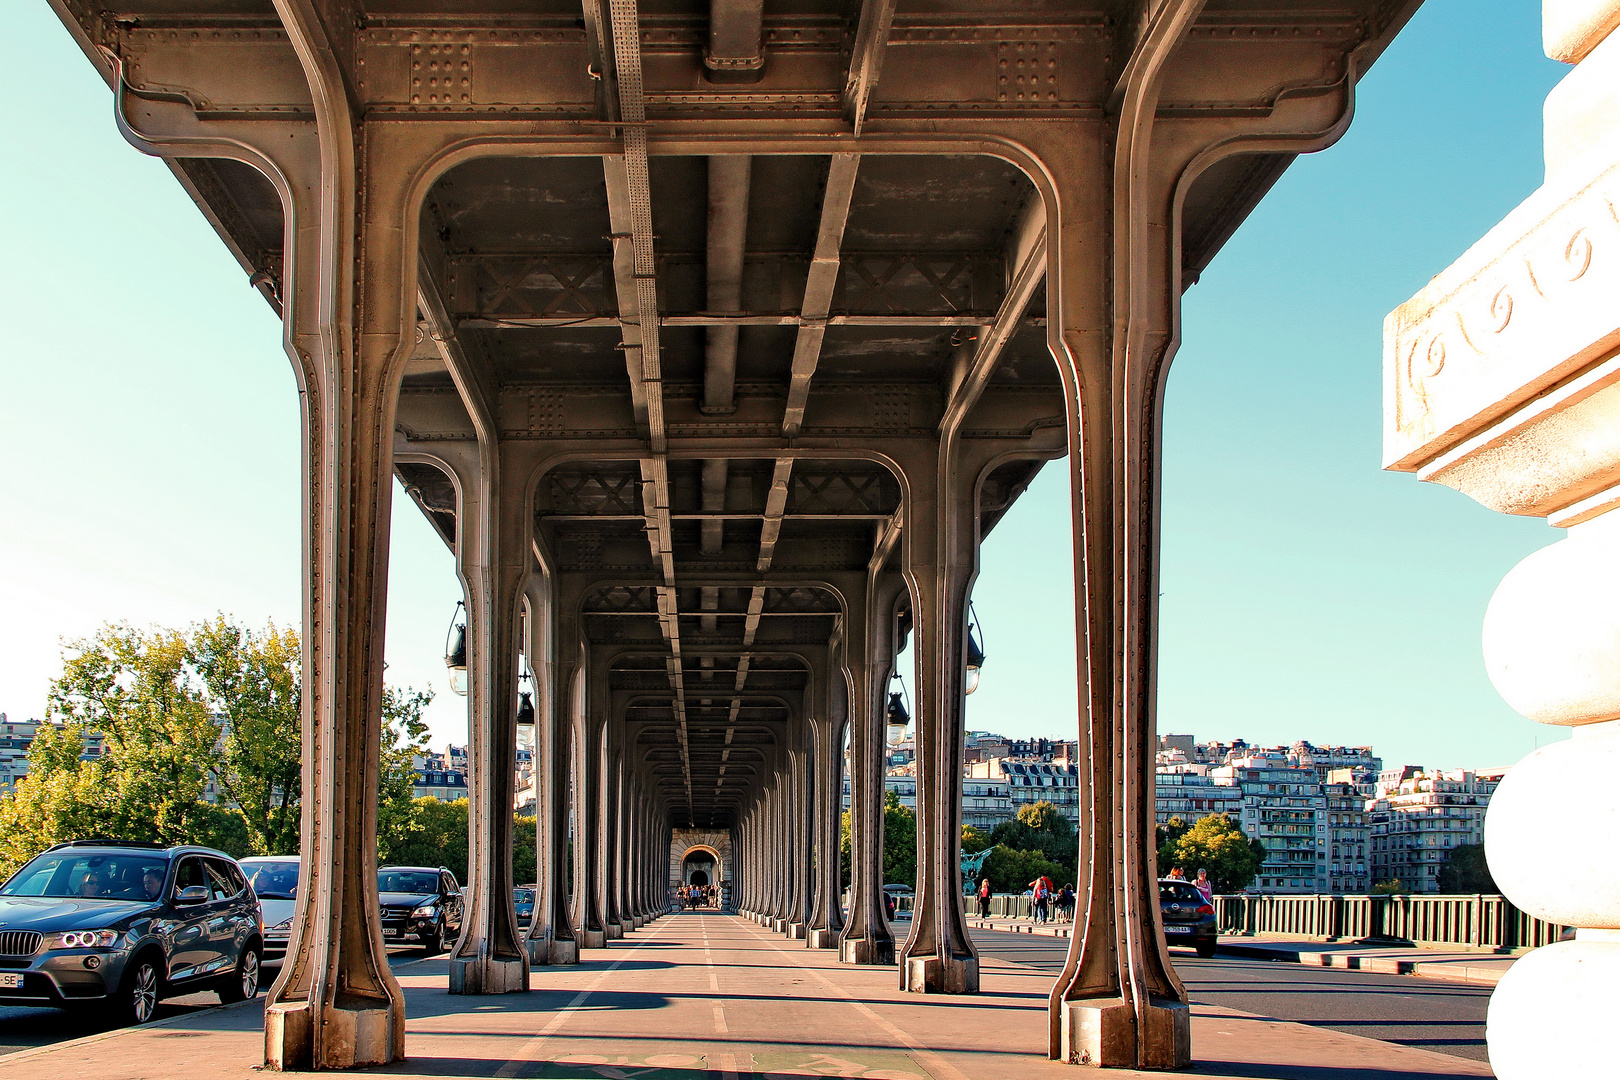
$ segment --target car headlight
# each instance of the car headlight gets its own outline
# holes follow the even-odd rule
[[[267,931],[290,931],[292,923],[292,917],[289,918],[268,928]]]
[[[115,946],[120,940],[120,932],[109,930],[86,930],[68,932],[49,937],[46,941],[46,949],[109,948]]]
[[[416,917],[434,917],[437,913],[436,906],[430,903],[419,906],[413,910],[412,915]]]

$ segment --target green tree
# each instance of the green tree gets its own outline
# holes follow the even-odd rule
[[[1190,878],[1200,868],[1206,870],[1217,892],[1228,893],[1240,891],[1253,882],[1263,860],[1263,848],[1249,840],[1238,826],[1225,814],[1211,814],[1194,824],[1171,843],[1171,865],[1183,866]]]
[[[894,790],[886,790],[884,800],[884,827],[883,850],[884,884],[905,884],[915,888],[916,866],[916,820],[914,811],[901,804]]]
[[[414,757],[425,751],[428,730],[421,713],[433,698],[431,693],[385,687],[383,703],[377,827],[379,851],[387,851],[406,843],[419,828],[419,809],[425,800],[414,798]],[[461,845],[463,872],[457,879],[465,882],[466,819],[464,813]]]
[[[968,855],[976,854],[992,846],[989,834],[971,825],[964,824],[961,830],[962,834],[961,847],[962,853]]]
[[[1191,826],[1180,815],[1170,817],[1165,824],[1156,826],[1156,847],[1158,859],[1158,872],[1161,877],[1167,874],[1175,864],[1175,845]]]
[[[255,635],[221,617],[185,632],[111,625],[64,650],[63,672],[50,686],[46,719],[30,748],[30,775],[0,801],[0,872],[8,874],[53,842],[102,836],[166,843],[202,843],[236,855],[297,853],[301,780],[300,663],[297,635],[274,628]],[[421,713],[430,695],[388,688],[384,696],[380,840],[395,844],[415,831],[411,760],[427,736]],[[102,753],[86,760],[86,748],[99,736]],[[210,783],[222,801],[207,799]]]
[[[256,854],[291,854],[299,849],[302,750],[300,712],[301,657],[297,633],[277,630],[273,623],[262,635],[246,631],[221,616],[194,629],[190,645],[192,661],[222,722],[217,773],[220,788],[239,809],[250,848]]]
[[[850,816],[850,812],[846,810],[841,813],[840,829],[841,888],[847,890],[852,886],[852,850]]]
[[[1020,894],[1038,877],[1043,875],[1051,879],[1054,885],[1073,884],[1073,876],[1067,868],[1047,858],[1038,850],[1017,850],[998,844],[985,862],[981,876],[990,878],[992,891]]]
[[[1371,887],[1371,895],[1405,895],[1411,891],[1398,878],[1376,883]]]
[[[93,774],[106,791],[102,824],[111,836],[170,844],[187,842],[210,831],[203,796],[217,767],[220,730],[203,687],[193,675],[189,637],[181,632],[158,629],[143,632],[127,626],[105,626],[95,637],[75,644],[65,658],[63,674],[50,685],[46,719],[73,729],[83,742],[92,730],[103,737],[100,760],[66,766]]]
[[[379,865],[413,865],[449,868],[461,883],[467,882],[469,802],[465,799],[446,802],[429,796],[411,800],[413,829],[402,837],[390,838],[385,842],[379,833]]]
[[[513,881],[515,885],[535,884],[537,877],[536,816],[514,814],[514,826]]]
[[[1060,867],[1061,875],[1073,882],[1078,862],[1078,838],[1072,822],[1050,802],[1042,801],[1019,808],[1016,819],[999,823],[990,834],[988,843],[1005,847],[1013,851],[1037,851],[1048,862]]]
[[[1483,845],[1475,844],[1456,846],[1448,851],[1438,873],[1438,886],[1441,893],[1457,894],[1462,893],[1496,893],[1500,891],[1494,881],[1486,861]]]

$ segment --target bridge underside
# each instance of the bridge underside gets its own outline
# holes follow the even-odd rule
[[[453,992],[526,990],[531,965],[567,963],[666,910],[672,829],[726,836],[729,895],[747,915],[852,964],[893,964],[910,992],[978,991],[978,954],[963,925],[958,866],[966,615],[980,544],[1046,461],[1066,458],[1074,494],[1082,691],[1082,921],[1055,989],[1042,1050],[1061,1061],[1171,1069],[1191,1060],[1187,997],[1165,958],[1152,865],[1152,702],[1159,399],[1177,336],[1177,300],[1296,154],[1329,145],[1347,125],[1355,82],[1416,6],[1416,0],[1155,0],[988,5],[884,0],[540,3],[135,0],[110,13],[76,0],[52,0],[114,91],[118,125],[139,149],[165,157],[282,319],[306,404],[306,893],[266,1020],[266,1062],[280,1068],[389,1062],[404,1054],[404,999],[383,958],[374,891],[376,755],[391,477],[396,477],[454,550],[467,595],[473,812],[467,926],[449,961]],[[904,942],[893,938],[880,895],[884,691],[907,636],[914,642],[919,847],[916,913]],[[535,675],[540,850],[535,920],[520,934],[510,899],[512,764],[520,673]],[[842,904],[837,812],[849,744],[853,878]]]

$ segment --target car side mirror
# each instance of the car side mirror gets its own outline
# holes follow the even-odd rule
[[[203,886],[191,886],[183,888],[176,893],[174,902],[178,905],[192,905],[204,903],[208,898],[208,889]]]

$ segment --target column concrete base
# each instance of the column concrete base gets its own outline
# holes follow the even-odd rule
[[[839,947],[839,940],[841,935],[837,932],[824,929],[809,930],[807,936],[807,947],[814,949],[834,949]]]
[[[1138,1021],[1130,1005],[1122,997],[1068,1001],[1063,1006],[1060,1047],[1066,1062],[1095,1067],[1160,1070],[1188,1069],[1191,1064],[1190,1010],[1186,1004],[1172,1001],[1152,1001]]]
[[[883,940],[863,939],[846,939],[839,943],[840,961],[849,964],[880,966],[892,966],[895,962],[894,943],[892,939]]]
[[[784,933],[788,925],[787,920],[779,918],[772,918],[769,923],[769,928],[776,933]]]
[[[796,939],[801,940],[807,938],[807,924],[803,922],[788,922],[783,930],[784,935],[792,939]]]
[[[617,939],[623,936],[622,925],[615,921],[610,921],[604,925],[604,934],[606,939]]]
[[[530,961],[531,965],[558,965],[577,964],[579,960],[579,943],[573,940],[535,939],[528,942]]]
[[[604,931],[587,929],[580,932],[579,943],[579,948],[596,949],[605,947],[606,937]]]
[[[902,990],[915,993],[976,993],[979,989],[979,971],[977,958],[925,956],[908,958],[902,971]]]
[[[478,995],[523,992],[528,991],[527,966],[522,957],[451,957],[449,964],[449,994]]]
[[[624,920],[619,923],[621,937],[625,936],[633,932],[637,928],[637,924],[632,920]]]
[[[265,1012],[265,1065],[275,1071],[334,1070],[386,1064],[403,1058],[403,1010],[393,1010],[381,1001],[376,1008],[312,1007],[308,1001],[291,1001],[270,1005]],[[315,1030],[321,1028],[320,1051],[315,1053]]]

